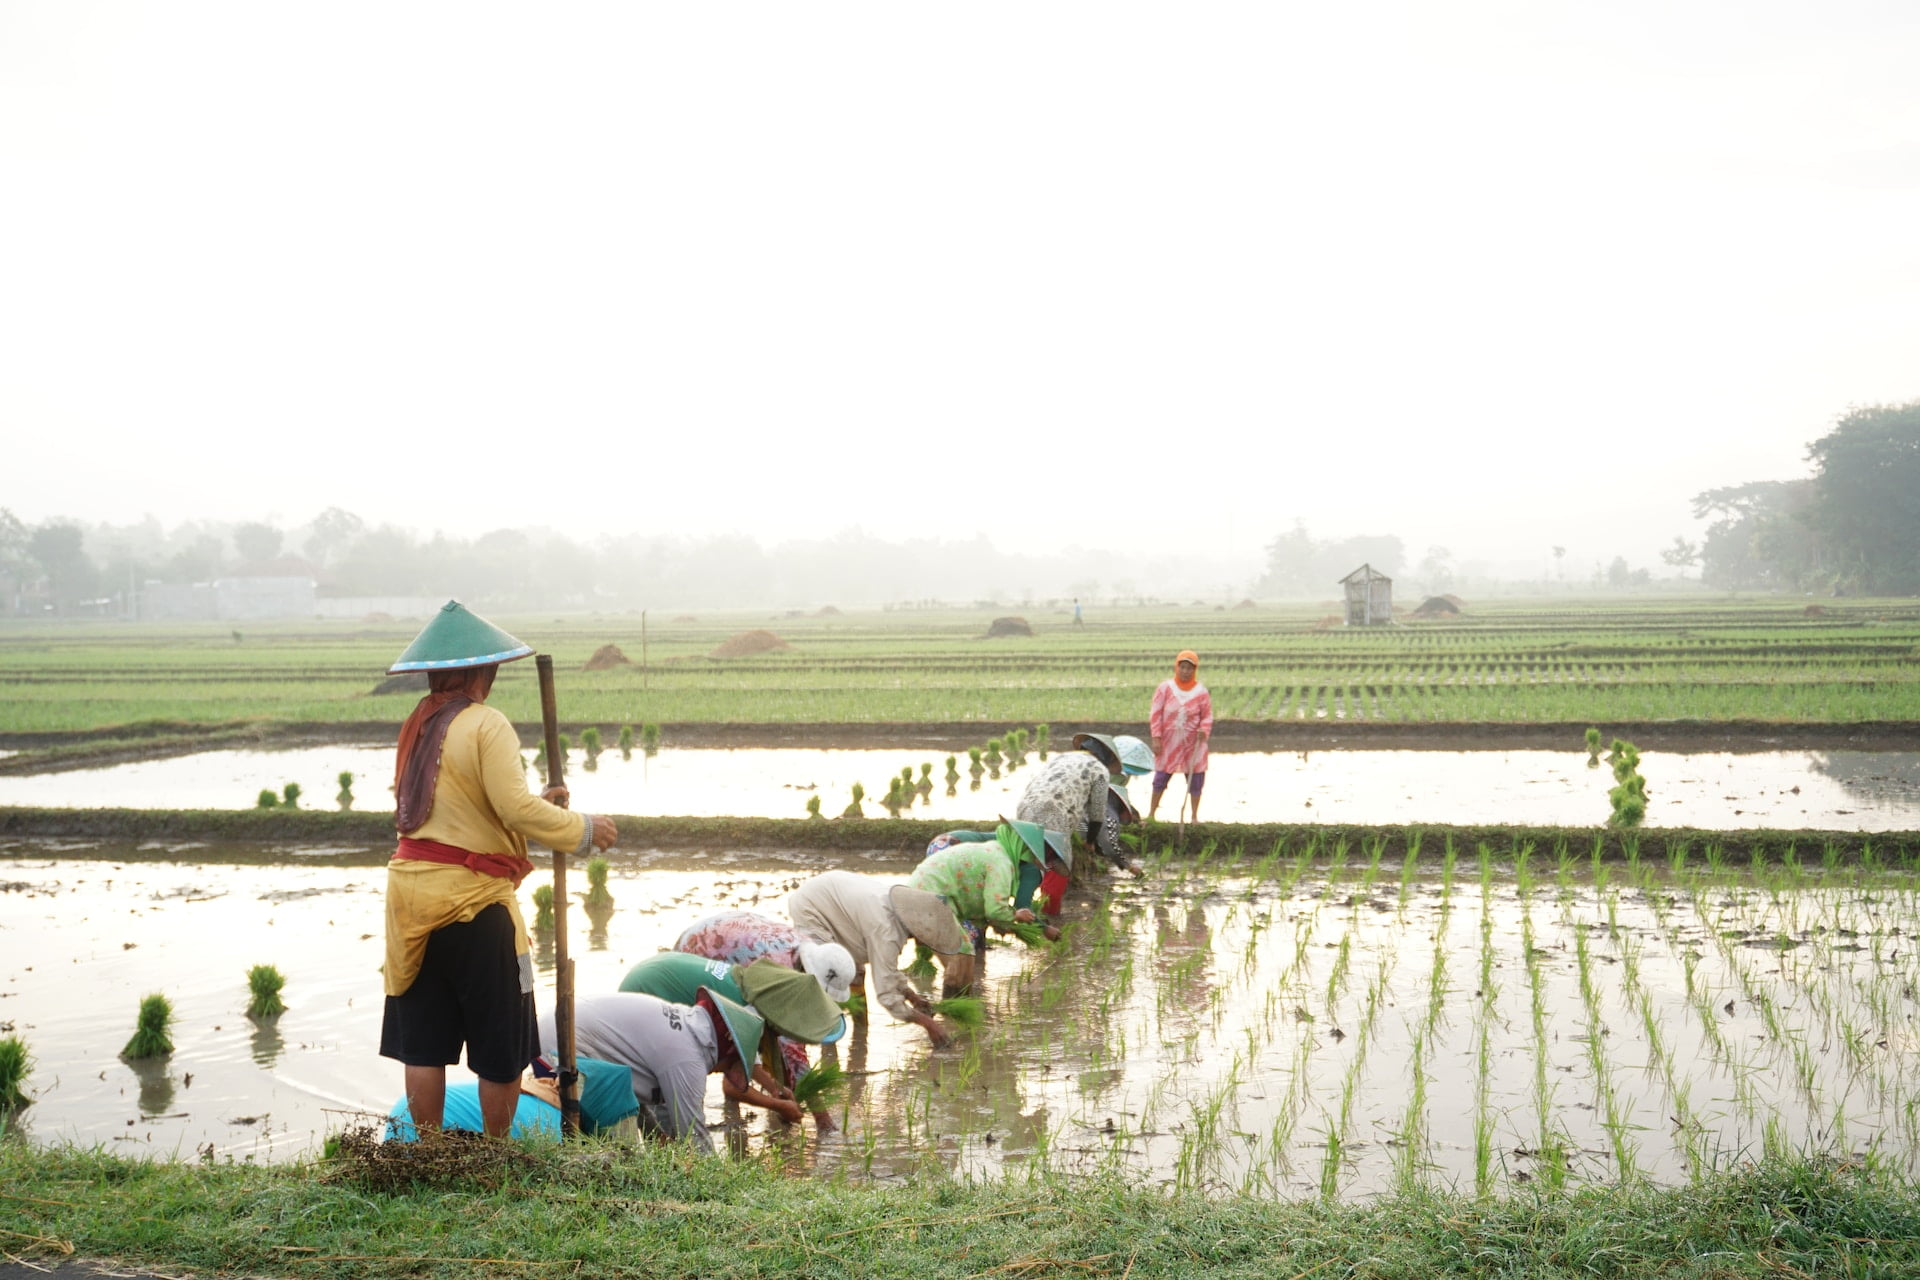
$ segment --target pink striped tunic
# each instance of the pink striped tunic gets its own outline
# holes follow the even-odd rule
[[[1160,684],[1153,697],[1150,715],[1150,732],[1160,743],[1155,762],[1157,771],[1173,774],[1203,772],[1207,769],[1208,741],[1213,725],[1213,711],[1210,696],[1205,686],[1197,682],[1191,690],[1182,691],[1172,678]]]

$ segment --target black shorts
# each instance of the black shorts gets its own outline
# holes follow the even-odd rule
[[[441,1067],[458,1063],[464,1042],[468,1067],[482,1079],[502,1084],[517,1080],[535,1055],[537,1033],[529,957],[516,956],[513,919],[506,906],[496,903],[483,908],[471,921],[449,925],[430,933],[420,973],[403,995],[386,997],[379,1054],[410,1066]]]

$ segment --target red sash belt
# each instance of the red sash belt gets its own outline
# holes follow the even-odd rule
[[[533,868],[527,859],[504,854],[478,853],[440,842],[401,836],[395,856],[396,860],[411,860],[463,866],[477,873],[510,880],[516,889]]]

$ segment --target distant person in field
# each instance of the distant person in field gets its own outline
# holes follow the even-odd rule
[[[1073,605],[1073,624],[1077,626],[1084,624],[1082,609],[1079,599],[1075,598]]]
[[[1176,657],[1174,676],[1160,684],[1151,702],[1150,727],[1155,763],[1148,819],[1155,818],[1158,806],[1173,774],[1185,774],[1187,782],[1186,808],[1192,819],[1198,821],[1198,809],[1205,782],[1208,759],[1208,743],[1214,720],[1210,693],[1197,679],[1198,655],[1194,650],[1182,650]]]
[[[578,853],[611,847],[617,834],[610,818],[567,811],[567,789],[553,786],[537,797],[528,791],[517,733],[504,715],[484,705],[501,663],[531,655],[531,648],[451,600],[418,635],[388,673],[426,671],[430,688],[399,731],[395,779],[397,850],[387,869],[382,1056],[402,1062],[409,1115],[419,1129],[442,1128],[449,1066],[459,1061],[464,1046],[468,1066],[479,1079],[477,1099],[485,1133],[504,1137],[514,1120],[522,1073],[537,1053],[532,962],[515,890],[531,869],[527,840]]]
[[[1151,751],[1137,738],[1080,733],[1073,737],[1073,751],[1057,755],[1042,766],[1023,792],[1016,811],[1019,820],[1034,823],[1047,832],[1081,833],[1086,843],[1115,868],[1141,875],[1120,838],[1121,826],[1138,821],[1138,816],[1125,791],[1126,777],[1151,771]]]

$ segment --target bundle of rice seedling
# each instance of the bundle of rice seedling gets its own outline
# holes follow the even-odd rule
[[[16,1036],[0,1037],[0,1112],[16,1110],[26,1106],[30,1101],[21,1086],[30,1069],[30,1061],[25,1041]]]
[[[536,908],[536,916],[532,926],[533,932],[551,934],[555,928],[553,888],[550,884],[540,884],[533,892],[533,898]]]
[[[162,994],[152,994],[142,999],[137,1017],[136,1031],[122,1051],[122,1057],[130,1059],[140,1059],[170,1055],[175,1048],[169,1034],[174,1016],[170,1001]]]
[[[1048,939],[1042,926],[1036,924],[1015,921],[1007,927],[1007,931],[1017,937],[1028,947],[1039,948],[1053,945],[1052,941]]]
[[[849,1016],[859,1017],[867,1014],[867,1003],[863,994],[853,993],[841,1006]]]
[[[981,1027],[985,1021],[985,1005],[982,999],[975,997],[953,997],[932,1003],[930,1010],[936,1016],[946,1018],[958,1026],[970,1029]]]
[[[248,983],[251,995],[247,1012],[250,1017],[261,1020],[276,1017],[286,1009],[279,993],[285,984],[284,976],[271,964],[252,966],[248,973]]]
[[[904,971],[908,975],[915,978],[930,979],[935,976],[936,970],[933,961],[933,951],[926,944],[915,942],[915,958]]]
[[[845,1072],[837,1062],[823,1062],[809,1069],[793,1087],[794,1100],[810,1111],[824,1111],[833,1106],[844,1091],[846,1080]]]

